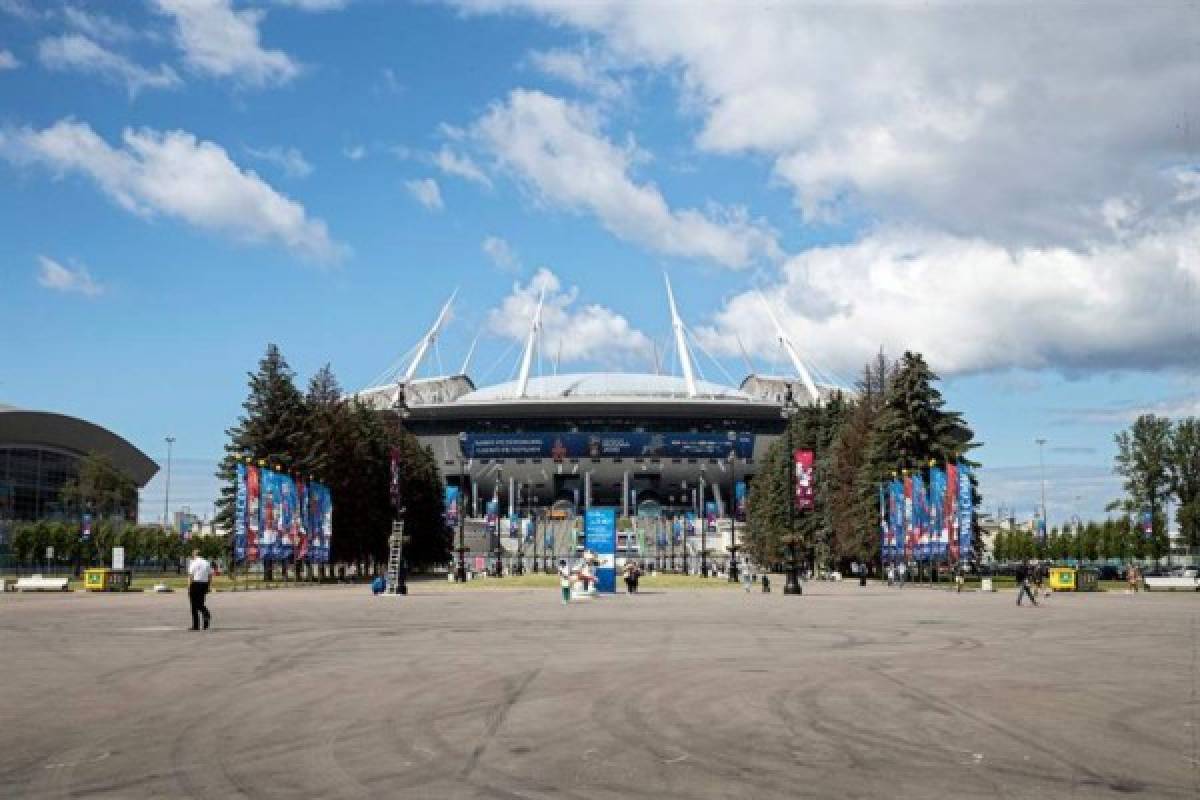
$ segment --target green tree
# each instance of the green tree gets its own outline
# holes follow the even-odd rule
[[[1120,432],[1113,437],[1117,447],[1114,471],[1123,477],[1127,504],[1123,504],[1126,509],[1137,513],[1144,509],[1151,513],[1155,533],[1159,532],[1160,516],[1171,493],[1172,483],[1171,437],[1172,427],[1170,419],[1150,414],[1143,414],[1137,418],[1129,430]]]
[[[225,448],[225,455],[218,467],[217,476],[221,482],[216,518],[219,525],[232,530],[234,517],[236,464],[245,458],[262,459],[289,469],[301,464],[305,452],[304,441],[306,426],[304,399],[294,384],[294,373],[275,344],[269,344],[256,372],[248,374],[249,393],[243,405],[244,412],[233,427],[226,430],[228,438]]]
[[[879,554],[879,515],[878,484],[859,479],[865,467],[876,422],[882,408],[891,369],[891,365],[882,352],[866,365],[857,386],[857,396],[847,410],[843,424],[837,430],[830,453],[829,473],[832,487],[829,496],[833,551],[842,560],[877,561]]]
[[[1171,433],[1168,457],[1168,467],[1171,489],[1177,501],[1176,518],[1183,539],[1189,549],[1200,546],[1200,418],[1189,417],[1176,422]]]

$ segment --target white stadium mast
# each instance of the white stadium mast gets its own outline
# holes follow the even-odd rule
[[[393,402],[394,405],[398,403],[404,387],[412,381],[430,346],[435,342],[448,313],[457,294],[458,289],[455,290],[444,305],[429,331],[425,334],[405,372],[397,383],[396,392]]]
[[[787,354],[793,366],[814,403],[820,403],[820,396],[817,388],[791,340],[787,335],[773,311],[765,296],[760,291],[759,296],[773,324],[778,339]]]
[[[664,279],[667,291],[673,330],[682,371],[689,397],[697,397],[698,393],[689,352],[687,346],[684,325],[678,313],[669,278],[664,271]]]
[[[536,346],[538,334],[541,324],[541,316],[545,291],[544,287],[540,292],[537,305],[531,321],[529,332],[521,364],[516,397],[525,398],[534,348]]]

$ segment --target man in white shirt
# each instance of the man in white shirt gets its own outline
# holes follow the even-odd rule
[[[211,615],[205,604],[205,598],[210,588],[212,573],[212,567],[209,561],[202,557],[197,549],[192,552],[192,557],[187,566],[189,584],[188,584],[192,623],[191,631],[200,630],[200,618],[203,617],[203,629],[210,628]]]

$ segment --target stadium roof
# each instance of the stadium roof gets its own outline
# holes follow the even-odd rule
[[[584,400],[693,400],[714,399],[753,402],[754,398],[738,389],[704,381],[696,381],[697,396],[690,397],[685,380],[677,376],[636,373],[577,373],[529,378],[522,397],[518,380],[480,388],[464,395],[455,402],[462,404],[515,400],[546,401],[579,399]]]
[[[140,486],[144,486],[158,471],[158,465],[130,442],[106,429],[85,420],[57,413],[17,409],[10,406],[0,406],[0,446],[35,447],[51,448],[83,456],[90,452],[100,453],[108,456],[116,466],[125,472]]]

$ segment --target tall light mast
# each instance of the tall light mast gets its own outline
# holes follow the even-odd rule
[[[543,288],[539,294],[539,299],[532,318],[520,369],[516,397],[521,398],[526,397],[527,387],[534,349],[537,342],[537,335],[540,328],[545,289]]]
[[[687,346],[684,326],[678,313],[669,277],[664,271],[664,277],[668,298],[674,336],[688,396],[693,398],[698,395],[692,364]]]
[[[809,372],[803,363],[795,347],[781,325],[765,296],[760,291],[759,296],[774,327],[779,341],[788,355],[793,366],[811,398],[813,403],[820,403],[820,396],[818,390]]]

